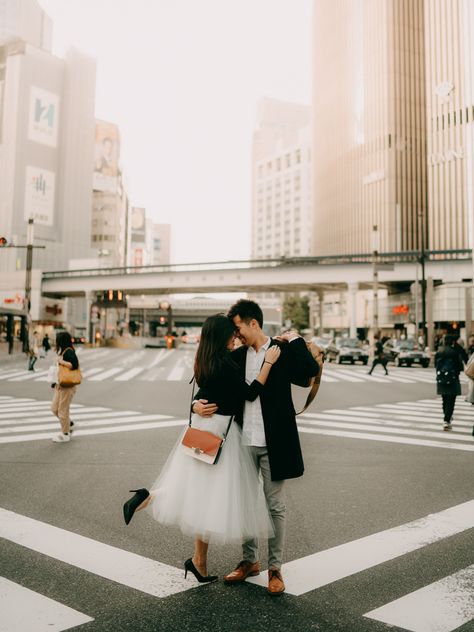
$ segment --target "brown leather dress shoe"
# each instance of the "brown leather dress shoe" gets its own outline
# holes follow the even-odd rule
[[[260,565],[258,561],[253,563],[243,560],[237,566],[234,571],[224,576],[223,579],[225,583],[232,584],[243,582],[247,577],[251,576],[255,576],[260,574]]]
[[[278,595],[282,594],[285,590],[285,585],[283,581],[282,575],[280,571],[276,569],[272,569],[268,571],[268,575],[269,581],[267,590],[270,595]]]

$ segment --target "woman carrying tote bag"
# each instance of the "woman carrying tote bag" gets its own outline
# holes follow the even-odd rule
[[[58,355],[57,363],[58,365],[58,382],[51,385],[54,390],[54,394],[51,409],[54,415],[59,419],[61,426],[61,431],[53,437],[52,441],[56,443],[61,443],[70,442],[73,430],[73,423],[70,419],[70,406],[73,398],[76,392],[76,387],[80,382],[80,376],[79,363],[73,346],[71,337],[68,332],[60,332],[56,338],[56,351]]]
[[[182,432],[150,492],[146,489],[130,490],[137,493],[123,506],[125,523],[129,523],[135,512],[146,507],[153,518],[160,523],[178,526],[184,534],[194,536],[194,555],[184,563],[185,575],[190,571],[200,583],[216,581],[218,576],[207,574],[207,551],[209,542],[225,543],[232,542],[240,543],[248,537],[272,537],[273,529],[257,470],[248,452],[242,447],[240,427],[231,421],[241,402],[246,399],[252,401],[258,397],[274,364],[280,355],[280,349],[276,346],[268,348],[259,374],[251,384],[247,384],[231,357],[235,333],[233,323],[223,314],[208,317],[204,324],[194,366],[196,383],[205,390],[208,400],[217,403],[217,412],[212,417],[204,418],[191,414],[190,426],[197,434],[201,431],[224,439],[218,460],[201,460],[187,444],[188,428]],[[198,442],[194,450],[201,453]]]

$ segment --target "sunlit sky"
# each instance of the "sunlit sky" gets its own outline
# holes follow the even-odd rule
[[[132,205],[145,207],[154,221],[172,224],[172,262],[210,261],[247,258],[250,252],[251,176],[251,140],[256,118],[257,101],[263,96],[308,104],[310,100],[311,76],[311,0],[38,0],[54,22],[53,52],[61,56],[68,47],[73,46],[95,57],[97,64],[96,117],[119,124],[122,138],[121,160]]]

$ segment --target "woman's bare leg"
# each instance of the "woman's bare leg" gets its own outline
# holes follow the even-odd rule
[[[195,541],[194,554],[192,560],[195,566],[200,573],[204,576],[208,576],[207,567],[207,559],[208,543],[196,538]]]

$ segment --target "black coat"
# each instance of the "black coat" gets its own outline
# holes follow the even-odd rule
[[[463,362],[461,358],[461,355],[455,347],[451,346],[446,346],[438,351],[435,356],[435,366],[437,370],[445,358],[452,358],[454,366],[457,373],[457,379],[453,384],[445,385],[437,383],[437,394],[442,395],[461,395],[461,386],[459,378],[459,374],[463,369]]]
[[[299,477],[304,473],[304,467],[291,392],[291,383],[302,385],[306,385],[309,378],[318,374],[320,368],[309,352],[303,339],[300,338],[289,343],[282,343],[272,339],[270,344],[277,344],[282,348],[280,357],[271,370],[265,386],[260,395],[264,426],[272,480],[280,480]],[[245,373],[247,353],[247,347],[243,346],[233,352],[232,356],[239,366],[242,377],[245,379]],[[244,401],[242,400],[236,415],[236,423],[243,424]]]

